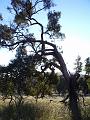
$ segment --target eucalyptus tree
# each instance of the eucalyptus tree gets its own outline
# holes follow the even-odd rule
[[[61,28],[61,26],[59,23],[59,19],[61,16],[61,12],[56,12],[55,10],[51,11],[50,8],[55,6],[55,4],[51,1],[53,0],[11,0],[11,7],[8,7],[8,9],[13,15],[13,21],[9,24],[11,25],[0,24],[0,46],[3,47],[8,48],[11,50],[12,50],[19,47],[17,46],[22,46],[26,47],[29,46],[29,54],[32,55],[32,59],[33,63],[37,62],[37,67],[39,67],[41,74],[42,72],[45,76],[45,72],[48,68],[49,69],[53,72],[55,69],[53,68],[58,68],[62,73],[65,79],[68,92],[68,94],[67,98],[69,98],[69,103],[71,111],[73,116],[72,116],[74,120],[80,120],[81,118],[81,116],[78,107],[78,98],[76,86],[77,80],[79,76],[78,74],[72,75],[70,75],[67,69],[66,65],[62,56],[60,52],[57,48],[56,44],[51,42],[50,39],[59,40],[63,39],[65,36],[64,34],[60,32]],[[44,27],[44,19],[42,19],[43,22],[41,22],[39,18],[43,16],[41,15],[45,13],[46,14],[47,12],[47,25]],[[53,60],[49,60],[51,57],[52,55]],[[0,16],[1,21],[3,19],[1,15]],[[37,25],[38,27],[38,32],[36,29]],[[38,36],[35,36],[37,32]],[[46,59],[47,56],[48,62]],[[34,28],[34,32],[33,30]]]

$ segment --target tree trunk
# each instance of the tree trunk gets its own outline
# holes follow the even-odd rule
[[[69,107],[71,111],[72,119],[73,120],[81,120],[81,114],[80,107],[78,105],[78,98],[79,100],[77,92],[77,87],[78,83],[77,85],[77,80],[79,76],[78,74],[73,74],[75,75],[71,75],[70,78],[69,89],[70,87],[69,92]],[[78,77],[77,78],[77,76],[78,76]]]
[[[62,56],[58,51],[55,45],[51,43],[47,42],[44,42],[44,43],[53,47],[55,49],[50,50],[52,49],[48,49],[53,52],[46,52],[45,56],[46,55],[53,55],[56,59],[60,66],[59,69],[62,73],[65,79],[66,87],[68,91],[69,94],[67,98],[69,98],[69,105],[72,115],[72,119],[75,120],[81,120],[81,114],[78,104],[78,94],[76,93],[77,87],[76,89],[77,85],[77,79],[78,79],[76,74],[74,75],[70,75],[67,69],[66,65]]]
[[[55,49],[55,56],[57,59],[61,67],[61,71],[65,79],[67,84],[67,88],[69,93],[69,107],[71,111],[72,116],[72,120],[81,120],[81,112],[78,105],[78,94],[76,93],[76,89],[77,85],[76,87],[77,81],[77,79],[75,75],[72,76],[74,77],[70,76],[70,75],[67,70],[67,68],[63,58],[61,54]]]
[[[71,89],[69,93],[69,106],[71,113],[72,120],[82,120],[81,117],[81,113],[80,109],[78,105],[78,96],[76,92],[76,91]]]

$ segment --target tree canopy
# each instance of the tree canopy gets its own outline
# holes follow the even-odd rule
[[[20,95],[25,92],[27,91],[27,95],[30,90],[27,90],[32,89],[34,91],[33,87],[31,88],[32,81],[33,80],[37,81],[38,77],[40,79],[39,83],[39,85],[41,80],[42,87],[44,84],[43,89],[48,89],[49,85],[56,84],[54,80],[55,79],[54,74],[57,77],[55,74],[55,67],[62,71],[64,74],[66,79],[68,74],[65,63],[61,55],[58,51],[56,47],[56,45],[51,42],[49,42],[51,38],[55,40],[55,38],[60,39],[60,40],[64,38],[64,34],[60,32],[61,28],[61,26],[59,23],[59,19],[61,16],[61,12],[56,12],[55,10],[51,11],[49,8],[54,7],[54,3],[50,0],[40,0],[42,1],[36,0],[11,0],[11,4],[10,8],[8,5],[7,9],[12,14],[10,15],[14,14],[14,16],[13,20],[10,24],[6,25],[7,24],[0,24],[0,46],[2,47],[9,48],[9,50],[13,50],[16,49],[16,59],[11,61],[7,67],[1,67],[1,72],[0,70],[1,78],[1,90],[3,94],[5,93],[11,95],[15,94],[17,93]],[[45,26],[42,25],[40,20],[39,22],[36,17],[39,13],[38,17],[42,16],[41,10],[45,12],[47,16],[47,25]],[[41,38],[36,38],[35,34],[35,30],[32,34],[31,30],[34,26],[34,29],[37,25],[41,30],[38,33],[40,37]],[[6,91],[5,92],[3,86],[4,82],[7,87]],[[49,75],[46,71],[48,69],[52,72]],[[2,21],[4,19],[1,14],[0,17]],[[11,90],[12,88],[12,94],[10,93],[9,89]],[[37,83],[36,81],[36,88],[37,88],[38,81]],[[29,46],[29,50],[28,51],[27,46]],[[38,90],[41,92],[43,90]],[[10,88],[8,88],[9,85]],[[49,36],[47,37],[44,36]],[[51,56],[49,57],[46,56]],[[59,59],[60,56],[60,61]]]
[[[36,0],[37,1],[31,0],[33,1],[27,0],[11,0],[11,7],[6,8],[10,11],[10,13],[14,14],[14,16],[13,21],[9,24],[11,25],[6,25],[0,24],[0,30],[1,28],[0,35],[0,46],[3,47],[8,48],[11,50],[12,50],[19,47],[19,46],[23,46],[25,49],[28,45],[30,49],[29,53],[33,56],[33,61],[36,59],[38,61],[44,62],[45,67],[44,68],[42,66],[43,62],[41,65],[41,72],[42,71],[45,71],[48,67],[50,70],[52,66],[55,67],[56,67],[62,71],[66,77],[67,79],[68,73],[69,72],[67,72],[65,63],[60,53],[58,51],[55,44],[54,44],[50,42],[49,43],[50,39],[54,39],[56,38],[60,40],[64,38],[64,34],[60,32],[61,28],[61,26],[59,23],[59,19],[61,16],[61,12],[51,11],[50,10],[51,7],[54,7],[54,3],[50,0],[40,0],[42,1]],[[35,15],[44,10],[47,14],[47,24],[45,28],[38,20],[37,22]],[[31,32],[32,27],[36,27],[37,24],[39,26],[41,30],[39,33],[40,38],[38,40],[35,35],[35,34]],[[53,56],[54,60],[53,58],[52,63],[50,59],[47,63],[45,60],[46,60],[46,56],[49,56]],[[46,40],[45,35],[47,36],[48,34],[48,40]],[[49,9],[48,13],[45,11]],[[37,6],[40,5],[40,7]],[[59,53],[60,55],[58,55]],[[60,56],[60,60],[59,58]],[[40,14],[41,16],[41,13]]]

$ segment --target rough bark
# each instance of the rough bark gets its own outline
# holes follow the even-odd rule
[[[72,120],[82,120],[81,117],[81,112],[79,106],[78,108],[78,103],[77,99],[78,101],[77,94],[75,91],[71,91],[69,94],[69,107],[71,111],[71,114]]]
[[[75,84],[76,80],[75,77],[76,76],[70,78],[70,84],[69,87],[70,87],[69,91],[70,89],[69,94],[69,107],[71,111],[72,120],[82,120],[81,116],[81,112],[79,107],[78,104],[78,95],[76,91],[76,82]],[[75,80],[75,81],[74,82],[74,80]]]

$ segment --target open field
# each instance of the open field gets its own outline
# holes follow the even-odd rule
[[[31,97],[27,97],[26,99],[25,97],[25,103],[18,109],[16,109],[14,105],[8,106],[9,99],[8,101],[7,99],[4,103],[1,99],[0,102],[0,120],[71,120],[70,115],[70,111],[68,107],[68,105],[65,105],[59,101],[63,98],[59,97],[55,97],[53,98],[47,97],[43,99],[39,98],[37,102],[36,102],[35,98]],[[84,114],[88,117],[82,120],[90,120],[90,97],[85,97],[85,106],[86,104],[85,108],[82,104],[82,114]],[[81,98],[81,104],[83,100]],[[17,116],[19,117],[16,117]]]

